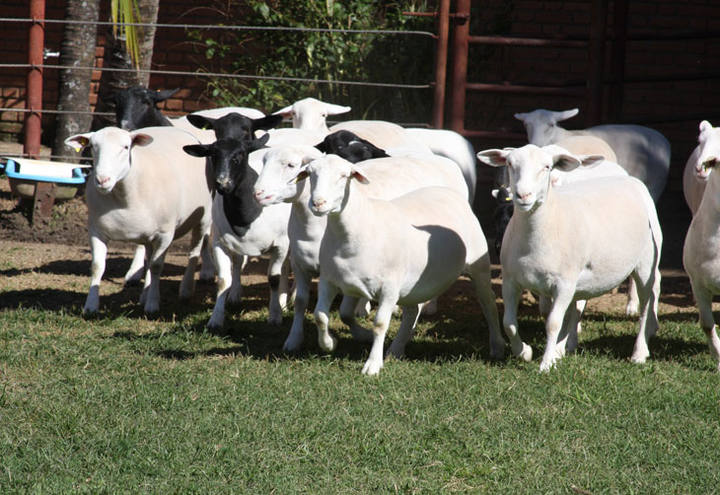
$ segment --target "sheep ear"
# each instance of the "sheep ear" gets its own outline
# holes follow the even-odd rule
[[[131,134],[131,146],[142,146],[140,147],[146,146],[152,143],[154,139],[150,135],[143,133],[137,133],[135,134]]]
[[[325,103],[325,109],[328,115],[335,115],[349,112],[351,110],[351,106],[344,106],[327,103]]]
[[[566,153],[561,153],[553,156],[553,168],[568,172],[575,169],[581,165],[580,159],[570,154]]]
[[[560,112],[555,112],[555,122],[563,121],[571,118],[575,116],[579,113],[579,109],[577,108],[573,108],[575,109],[572,109]]]
[[[492,197],[496,199],[497,199],[499,193],[499,189],[492,189],[491,192]]]
[[[385,150],[379,148],[370,142],[362,138],[358,138],[359,141],[366,146],[367,146],[371,153],[372,158],[380,158],[389,157]]]
[[[316,149],[324,153],[326,153],[328,152],[327,143],[324,141],[322,141],[314,146]]]
[[[284,119],[283,115],[274,114],[268,116],[252,120],[252,128],[253,132],[259,130],[268,130],[277,127]]]
[[[183,150],[188,154],[195,157],[205,157],[210,156],[211,152],[211,147],[208,145],[198,144],[193,145],[187,145],[183,146]]]
[[[156,102],[161,102],[166,100],[172,96],[180,90],[180,88],[176,88],[169,90],[159,90],[161,91],[150,92],[151,98]]]
[[[525,121],[528,116],[528,114],[526,113],[515,113],[514,116],[514,118],[523,122],[525,122]]]
[[[709,121],[705,120],[704,120],[700,123],[699,128],[700,133],[702,133],[712,129],[712,126]]]
[[[359,181],[360,183],[365,184],[369,184],[370,181],[368,179],[359,169],[360,168],[352,167],[351,172],[351,178],[353,178]]]
[[[255,151],[264,147],[267,143],[269,141],[270,135],[266,133],[262,136],[248,143],[248,153]]]
[[[477,153],[477,157],[480,162],[494,167],[501,167],[507,165],[507,157],[514,148],[506,148],[502,150],[496,149],[490,149],[482,151]]]
[[[284,120],[291,120],[293,116],[293,106],[291,105],[272,113],[274,114],[272,115],[280,115],[283,119]]]
[[[591,168],[600,164],[605,161],[605,157],[601,155],[582,155],[578,157],[580,159],[582,166]]]
[[[79,152],[87,146],[93,133],[76,134],[65,139],[64,144],[69,147],[73,148],[77,152]]]
[[[305,169],[301,170],[298,175],[289,182],[290,183],[297,183],[302,181],[308,178],[310,174],[309,173],[309,172],[306,167]]]
[[[193,114],[188,114],[186,117],[187,119],[194,127],[205,130],[214,128],[214,124],[217,119],[209,118],[201,115]]]

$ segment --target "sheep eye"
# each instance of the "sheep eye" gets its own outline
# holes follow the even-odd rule
[[[289,163],[287,164],[289,168],[294,168],[297,166],[293,163],[291,162],[287,162]]]

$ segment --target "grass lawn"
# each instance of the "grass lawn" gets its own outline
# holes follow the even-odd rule
[[[622,294],[588,307],[578,354],[564,358],[552,373],[538,374],[538,359],[545,343],[542,322],[528,306],[522,314],[521,332],[537,356],[528,364],[509,357],[501,362],[488,361],[487,328],[463,281],[441,298],[439,315],[421,320],[417,337],[407,346],[408,359],[388,362],[377,378],[359,374],[370,347],[353,341],[335,314],[331,325],[339,339],[338,350],[329,356],[318,351],[311,317],[306,320],[305,353],[286,357],[280,350],[292,317],[287,313],[281,329],[266,325],[266,287],[260,277],[250,278],[243,307],[228,311],[228,335],[218,336],[203,331],[213,305],[212,287],[201,287],[189,306],[175,302],[182,257],[171,258],[163,285],[162,313],[155,320],[143,317],[136,302],[138,289],[120,287],[129,252],[111,253],[99,317],[87,321],[79,316],[86,290],[89,256],[81,247],[71,254],[49,245],[2,245],[15,254],[0,264],[0,493],[387,493],[711,493],[720,491],[720,380],[686,294],[669,292],[661,307],[661,330],[650,344],[651,358],[645,366],[629,363],[637,324],[622,316]]]

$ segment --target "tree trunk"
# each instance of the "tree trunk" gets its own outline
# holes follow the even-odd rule
[[[100,0],[68,0],[66,7],[65,18],[86,22],[65,25],[59,64],[63,66],[74,67],[94,67],[97,27],[94,23],[98,21],[99,6]],[[82,112],[91,112],[89,98],[90,94],[92,70],[68,68],[61,70],[59,74],[59,92],[58,109],[63,111]],[[64,140],[71,135],[88,131],[93,117],[88,113],[74,113],[72,114],[58,114],[56,121],[56,130],[52,154],[62,156],[71,156],[76,153],[64,145]]]
[[[115,108],[113,96],[116,91],[137,85],[148,86],[150,77],[149,73],[133,70],[128,72],[102,71],[98,92],[97,112],[114,112]],[[112,27],[108,27],[105,35],[106,39],[104,63],[104,67],[119,69],[136,69],[126,49],[125,40],[118,29],[117,37],[113,35]],[[153,51],[155,31],[155,27],[138,27],[137,31],[140,59],[138,64],[140,70],[148,70],[151,66]],[[156,23],[159,9],[159,0],[138,0],[139,22],[144,23]],[[114,118],[96,116],[93,120],[93,129],[97,129],[111,125],[117,125]]]

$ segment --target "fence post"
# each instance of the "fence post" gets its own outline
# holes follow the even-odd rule
[[[469,45],[470,9],[471,0],[457,0],[456,5],[456,18],[453,41],[453,70],[452,75],[450,128],[458,133],[462,133],[465,128],[465,114],[467,71]]]
[[[439,8],[438,27],[438,36],[436,48],[435,73],[434,99],[433,106],[432,126],[440,130],[444,125],[444,114],[447,72],[448,45],[449,29],[449,20],[450,0],[440,0]]]
[[[588,56],[588,85],[586,127],[599,124],[602,120],[603,80],[604,76],[606,29],[607,22],[608,0],[593,0],[591,6],[591,19],[590,38]]]
[[[45,5],[45,0],[30,0],[29,11],[32,22],[29,29],[28,42],[28,62],[30,66],[26,82],[26,109],[24,149],[24,155],[30,158],[37,159],[40,153],[42,122],[43,66]],[[29,221],[34,222],[36,217],[49,218],[55,198],[55,184],[47,182],[37,182],[35,188],[32,211]]]

